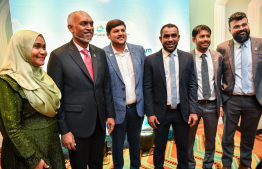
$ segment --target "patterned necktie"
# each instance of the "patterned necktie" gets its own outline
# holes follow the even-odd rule
[[[202,60],[201,68],[202,78],[202,84],[203,96],[207,101],[211,96],[210,85],[209,81],[209,77],[208,66],[207,61],[205,57],[206,57],[206,54],[202,54],[201,56]]]
[[[242,44],[241,47],[241,67],[242,83],[242,91],[246,94],[247,94],[249,89],[248,82],[248,62],[246,48],[244,44]]]
[[[84,49],[80,51],[84,54],[84,61],[86,66],[93,81],[94,81],[93,67],[91,57],[90,57],[87,49]]]
[[[174,58],[174,54],[172,52],[170,55],[171,59],[170,57],[170,67],[171,83],[171,105],[173,108],[177,107],[177,92],[176,77],[175,62]]]

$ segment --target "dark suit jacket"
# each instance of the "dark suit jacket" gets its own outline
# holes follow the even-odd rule
[[[105,122],[106,118],[115,117],[112,95],[111,90],[109,72],[105,52],[101,49],[93,45],[89,44],[93,67],[94,77],[94,82],[93,82],[81,56],[72,39],[70,42],[56,49],[51,53],[47,69],[47,72],[53,79],[62,93],[61,107],[58,111],[57,118],[60,134],[66,134],[64,133],[72,132],[74,136],[79,138],[88,137],[94,132],[97,120],[99,118],[103,129],[105,130]]]
[[[217,112],[218,118],[220,115],[220,106],[222,106],[222,98],[221,81],[222,67],[222,63],[223,57],[220,53],[213,50],[209,49],[211,55],[213,66],[215,81],[214,79],[215,84],[214,87],[216,95],[217,108]],[[195,58],[195,49],[189,52],[193,55],[194,61],[196,63]],[[195,72],[197,78],[197,73],[196,64],[195,65]]]
[[[146,57],[144,69],[144,92],[145,112],[147,116],[155,115],[160,123],[162,122],[165,116],[167,104],[167,93],[166,80],[164,66],[162,50],[151,55]],[[197,113],[197,83],[194,68],[194,63],[193,59],[192,54],[179,50],[178,49],[179,71],[179,84],[180,102],[180,106],[182,115],[185,122],[187,122],[190,113]]]
[[[218,45],[217,50],[219,52],[223,55],[222,74],[222,90],[223,102],[227,101],[231,96],[233,92],[235,81],[235,73],[234,52],[234,42],[233,40],[229,40]],[[262,105],[262,39],[258,38],[252,38],[251,36],[252,59],[253,77],[254,80],[256,97],[260,104]]]

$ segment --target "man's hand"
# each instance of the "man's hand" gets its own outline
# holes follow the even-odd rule
[[[154,129],[156,129],[157,128],[155,123],[160,124],[158,120],[154,114],[153,116],[149,116],[148,119],[148,124]]]
[[[220,117],[223,117],[224,113],[222,106],[220,108]]]
[[[64,134],[61,136],[62,142],[63,147],[67,148],[69,150],[74,150],[75,152],[76,148],[75,147],[76,145],[73,134],[71,132],[67,132],[69,133]]]
[[[40,163],[32,169],[38,169],[49,168],[49,166],[45,163],[43,159],[41,159]]]
[[[110,135],[114,129],[115,123],[114,118],[107,118],[106,123],[107,121],[107,126],[108,134]]]
[[[194,126],[196,123],[198,119],[198,117],[196,113],[192,113],[189,115],[188,124],[190,124],[190,127]]]

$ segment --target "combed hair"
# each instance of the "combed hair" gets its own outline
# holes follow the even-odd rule
[[[115,20],[111,20],[107,23],[106,28],[107,33],[110,34],[111,29],[116,27],[122,25],[126,28],[126,27],[125,23],[121,20],[117,19],[113,19]]]
[[[229,29],[230,27],[230,23],[234,20],[242,20],[243,18],[247,18],[246,14],[243,12],[237,12],[233,14],[228,18]]]
[[[192,37],[196,38],[197,34],[202,30],[206,30],[210,32],[211,35],[211,29],[206,25],[199,25],[195,27],[192,31]]]
[[[165,25],[161,28],[160,32],[160,36],[162,36],[163,29],[166,27],[170,28],[175,27],[177,30],[179,35],[179,30],[177,26],[174,24],[169,23]]]

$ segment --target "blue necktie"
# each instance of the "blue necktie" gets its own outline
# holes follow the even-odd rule
[[[242,82],[242,91],[246,94],[247,94],[249,89],[248,82],[248,62],[246,48],[244,44],[242,44],[241,47],[241,66]]]
[[[176,75],[175,64],[174,55],[172,52],[170,55],[171,59],[170,57],[170,67],[171,83],[171,105],[173,108],[177,107],[177,92],[176,79]]]

